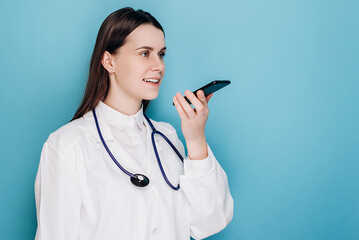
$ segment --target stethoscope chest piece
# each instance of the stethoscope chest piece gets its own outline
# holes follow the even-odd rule
[[[145,175],[139,174],[133,174],[135,175],[130,178],[130,179],[133,184],[139,187],[146,187],[149,183],[149,177],[148,179]]]

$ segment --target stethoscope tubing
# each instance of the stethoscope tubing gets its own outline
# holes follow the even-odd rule
[[[135,185],[139,187],[143,187],[148,185],[149,184],[149,180],[145,175],[139,174],[134,174],[128,171],[124,168],[121,165],[116,159],[111,152],[104,140],[100,129],[97,117],[95,111],[95,109],[92,110],[96,125],[97,130],[104,147],[115,164],[126,174],[131,177],[131,182]],[[173,186],[170,181],[169,181],[163,168],[157,149],[154,138],[155,134],[159,134],[171,147],[183,163],[184,159],[178,150],[166,136],[155,128],[148,117],[144,114],[144,116],[148,122],[152,130],[151,139],[154,150],[158,164],[164,179],[169,186],[174,190],[179,190],[180,188],[180,184],[177,185],[177,187]],[[139,177],[144,178],[144,181],[143,179],[139,179]]]
[[[92,110],[98,132],[99,136],[104,147],[116,165],[125,173],[131,177],[134,177],[135,174],[133,174],[125,169],[126,168],[123,168],[113,155],[103,138],[99,125],[95,111],[96,110]]]
[[[177,153],[177,150],[168,139],[165,135],[160,132],[156,130],[152,132],[151,136],[153,147],[155,151],[155,153],[159,167],[164,178],[166,182],[172,189],[177,190],[181,187],[180,186],[178,183],[177,187],[173,186],[168,179],[162,166],[159,155],[157,149],[156,145],[154,144],[155,142],[154,137],[156,133],[160,135],[170,144],[174,151],[175,150]],[[180,158],[182,161],[184,160]]]

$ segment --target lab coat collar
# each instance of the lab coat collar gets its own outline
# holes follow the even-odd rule
[[[105,141],[113,141],[114,137],[110,129],[109,123],[110,125],[112,123],[117,126],[113,126],[123,130],[130,124],[131,120],[125,118],[128,117],[133,117],[140,128],[147,128],[147,132],[152,132],[152,130],[145,119],[143,113],[143,105],[141,108],[136,114],[131,116],[127,116],[121,113],[116,112],[124,116],[116,115],[121,117],[126,116],[117,122],[111,122],[111,118],[107,117],[106,119],[104,112],[105,107],[111,108],[102,102],[99,103],[95,108],[96,115],[98,120],[100,129],[103,137]],[[83,115],[83,117],[87,123],[87,127],[91,136],[97,143],[102,143],[98,133],[92,111],[90,111]],[[113,109],[109,109],[112,110],[117,111]]]
[[[140,110],[136,113],[132,115],[126,115],[118,111],[107,105],[101,101],[100,101],[98,105],[98,106],[107,122],[112,126],[122,131],[123,131],[127,128],[134,128],[136,123],[140,129],[143,130],[145,129],[144,123],[143,106],[142,104]]]
[[[105,119],[98,105],[95,108],[95,110],[97,118],[102,135],[105,141],[113,141],[114,139],[113,135],[108,124]],[[83,117],[86,123],[89,135],[90,135],[95,142],[100,143],[101,143],[101,140],[98,133],[96,126],[94,117],[92,111],[90,111],[83,115]]]

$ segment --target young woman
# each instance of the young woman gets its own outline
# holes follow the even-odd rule
[[[189,240],[191,236],[196,239],[204,238],[220,231],[231,221],[233,213],[233,200],[230,193],[226,175],[207,144],[205,136],[205,126],[208,115],[208,99],[201,90],[196,96],[188,89],[185,94],[195,108],[191,107],[179,92],[173,99],[174,103],[181,119],[181,126],[188,150],[188,157],[180,160],[184,154],[184,148],[171,124],[150,120],[144,114],[150,101],[158,96],[159,88],[165,72],[164,56],[166,49],[163,29],[156,19],[146,12],[129,8],[124,8],[110,14],[101,25],[95,45],[91,61],[88,82],[83,100],[71,122],[51,134],[43,147],[35,184],[35,191],[38,226],[35,239],[40,240],[68,240],[72,239],[89,240],[135,239],[140,240],[156,239],[167,240]],[[178,155],[159,133],[151,135],[156,129],[165,135],[179,151]]]

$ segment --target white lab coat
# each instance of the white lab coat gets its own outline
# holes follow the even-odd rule
[[[115,141],[108,124],[96,106],[96,111],[103,136],[113,154],[124,168],[133,173],[143,173],[150,179],[150,184],[146,187],[142,188],[134,186],[130,181],[130,177],[121,171],[114,163],[104,148],[98,135],[93,115],[91,111],[87,113],[82,117],[67,124],[50,135],[43,147],[35,184],[35,193],[38,225],[35,240],[133,240],[189,240],[190,236],[196,239],[202,239],[218,232],[225,228],[231,220],[233,215],[233,200],[229,190],[227,176],[207,144],[209,157],[203,160],[191,160],[186,157],[183,164],[174,152],[162,138],[156,136],[156,142],[163,166],[171,183],[176,186],[180,182],[180,190],[175,191],[167,185],[159,169],[152,145],[151,138],[151,128],[145,120],[147,132],[147,148],[146,169],[141,169],[123,148]],[[167,136],[184,157],[184,148],[176,133],[175,129],[168,123],[152,121],[155,128]]]

